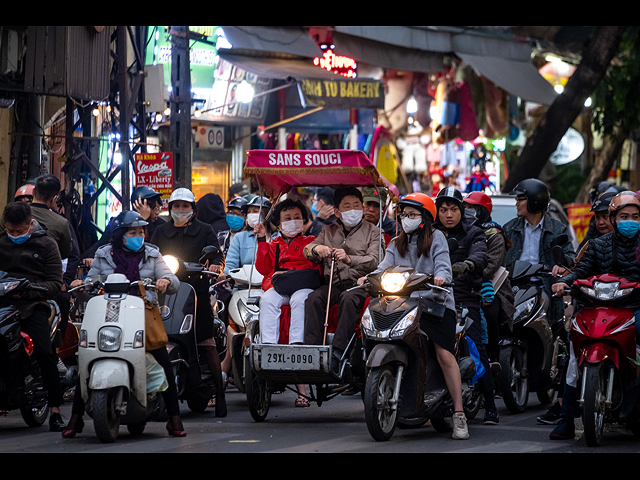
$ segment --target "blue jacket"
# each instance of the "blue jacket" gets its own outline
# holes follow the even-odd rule
[[[244,265],[254,263],[255,234],[253,234],[253,230],[242,230],[234,235],[231,241],[227,252],[224,273],[228,274],[231,269],[239,268]]]

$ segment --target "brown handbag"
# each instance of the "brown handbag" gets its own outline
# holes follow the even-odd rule
[[[138,282],[141,296],[145,304],[145,350],[148,351],[156,350],[165,346],[168,342],[168,338],[162,320],[158,306],[150,301],[146,298],[146,291],[142,281]]]

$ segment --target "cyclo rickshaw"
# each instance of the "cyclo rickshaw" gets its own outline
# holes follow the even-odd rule
[[[250,413],[255,421],[260,422],[266,419],[270,407],[272,394],[290,390],[298,394],[290,385],[309,384],[308,399],[319,405],[348,390],[363,391],[366,379],[366,359],[358,330],[354,332],[341,360],[339,372],[335,374],[331,369],[332,347],[331,343],[337,320],[337,305],[327,309],[324,327],[324,341],[322,345],[289,345],[287,332],[291,313],[290,307],[284,305],[281,310],[281,333],[279,344],[261,344],[259,314],[252,315],[247,323],[245,337],[245,389]],[[331,186],[336,187],[345,185],[364,187],[389,188],[388,200],[397,199],[397,188],[380,176],[372,162],[363,152],[352,150],[324,150],[316,151],[294,150],[250,150],[243,173],[260,191],[259,196],[267,195],[275,206],[282,196],[299,187]],[[260,296],[249,298],[248,304],[259,306]],[[331,292],[333,278],[333,259],[328,283]],[[381,243],[380,254],[381,259],[383,247]]]

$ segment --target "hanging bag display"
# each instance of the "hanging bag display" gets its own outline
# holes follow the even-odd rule
[[[279,262],[280,245],[276,245],[276,250],[274,270],[271,280],[272,285],[276,292],[283,296],[290,296],[297,291],[303,289],[316,289],[320,287],[321,283],[319,271],[315,269],[308,269],[292,270],[282,269],[278,268]]]
[[[141,296],[145,304],[145,351],[152,351],[164,347],[168,342],[168,337],[166,333],[158,306],[150,301],[146,298],[146,291],[142,281],[139,281],[138,283]]]

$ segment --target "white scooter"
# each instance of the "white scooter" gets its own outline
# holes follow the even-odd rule
[[[159,392],[167,388],[166,378],[163,370],[145,350],[145,305],[142,298],[128,294],[131,287],[139,282],[129,282],[123,274],[110,274],[104,283],[97,281],[91,284],[102,289],[104,293],[93,297],[88,302],[79,335],[78,359],[81,393],[88,414],[93,420],[97,438],[104,443],[113,443],[117,438],[120,424],[125,424],[131,434],[138,435],[143,432],[147,421],[160,420],[165,414],[165,404]],[[144,289],[156,288],[147,279],[144,283]]]
[[[230,336],[228,343],[232,361],[231,373],[235,385],[241,393],[245,393],[245,355],[246,347],[244,342],[248,323],[253,319],[258,320],[259,308],[253,299],[260,297],[264,293],[261,286],[263,277],[251,264],[228,271],[234,282],[234,292],[229,303],[229,322]]]

